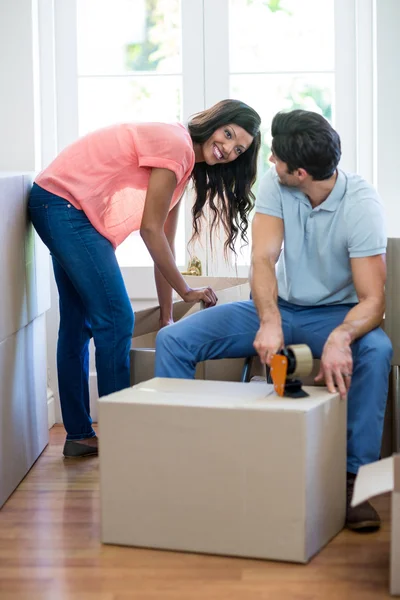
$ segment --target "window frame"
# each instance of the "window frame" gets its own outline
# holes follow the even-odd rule
[[[376,161],[374,154],[375,131],[374,94],[375,86],[374,55],[374,12],[375,0],[335,0],[335,90],[334,113],[335,127],[342,137],[342,159],[340,165],[345,170],[356,171],[368,179],[371,183],[375,183]],[[191,115],[229,96],[230,71],[229,66],[229,0],[191,0],[187,2],[182,0],[182,111],[184,122]],[[47,92],[52,86],[54,110],[42,111],[42,155],[46,163],[78,136],[78,88],[77,55],[76,0],[48,0],[42,6],[41,30],[40,35],[45,38],[45,24],[53,23],[54,32],[54,60],[52,64],[47,59],[46,70],[51,77]],[[204,234],[202,244],[196,247],[196,253],[202,262],[204,275],[232,275],[247,276],[249,267],[228,265],[221,259],[222,242],[216,244],[213,254],[209,242]],[[156,298],[152,267],[123,267],[122,270],[130,297],[140,299]],[[185,236],[187,242],[191,235],[191,205],[190,200],[182,207],[185,213]],[[50,47],[50,37],[47,33],[47,47]],[[51,144],[50,138],[57,140]],[[178,265],[182,270],[186,265]]]

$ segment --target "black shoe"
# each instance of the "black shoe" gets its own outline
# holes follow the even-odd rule
[[[98,437],[93,438],[88,438],[91,440],[95,440],[95,443],[90,444],[86,443],[85,444],[86,440],[66,440],[63,451],[64,458],[80,458],[98,455]]]
[[[351,508],[351,502],[353,494],[355,475],[351,473],[347,473],[347,493],[346,516],[346,524],[347,528],[358,532],[371,532],[376,531],[380,528],[381,520],[377,512],[370,503],[366,501],[359,505]]]

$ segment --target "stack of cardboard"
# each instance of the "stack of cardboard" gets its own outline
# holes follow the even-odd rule
[[[0,274],[1,286],[0,321],[0,508],[29,470],[48,442],[46,339],[45,313],[50,305],[49,253],[27,220],[27,201],[33,178],[28,174],[10,174],[0,173]]]

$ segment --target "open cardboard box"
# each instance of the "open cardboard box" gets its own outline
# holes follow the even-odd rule
[[[357,506],[363,502],[383,493],[392,492],[391,502],[392,508],[391,550],[390,585],[390,591],[392,595],[400,596],[400,453],[394,456],[360,467],[356,478],[352,502],[352,506]]]
[[[219,304],[243,300],[248,300],[250,296],[250,286],[247,278],[185,276],[184,278],[190,287],[195,288],[210,286],[217,294]],[[145,342],[153,343],[159,328],[159,305],[135,312],[135,317],[134,340],[133,347],[138,347]],[[204,308],[200,303],[187,303],[182,300],[176,300],[173,304],[173,317],[175,322]]]
[[[131,363],[131,385],[135,385],[143,381],[150,379],[154,376],[155,342],[157,333],[159,329],[159,305],[135,312],[135,326],[130,355]],[[248,300],[250,296],[250,286],[247,278],[185,276],[186,281],[192,288],[208,286],[212,287],[217,294],[218,300],[218,305],[233,302]],[[197,364],[196,378],[201,379],[233,381],[240,381],[244,363],[243,359],[222,359]],[[199,303],[186,303],[180,299],[173,303],[173,317],[175,322],[205,308]],[[255,363],[253,374],[263,374],[263,369],[259,372],[260,367]]]

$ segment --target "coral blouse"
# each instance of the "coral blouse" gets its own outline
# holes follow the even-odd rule
[[[170,204],[170,210],[176,205],[183,193],[194,166],[195,159],[192,141],[188,132],[182,124],[148,123],[129,123],[115,125],[90,133],[74,142],[62,151],[51,164],[38,175],[35,181],[42,188],[65,199],[76,208],[84,211],[94,227],[116,247],[131,233],[140,229],[151,168],[164,168],[172,171],[176,174],[177,185]]]

